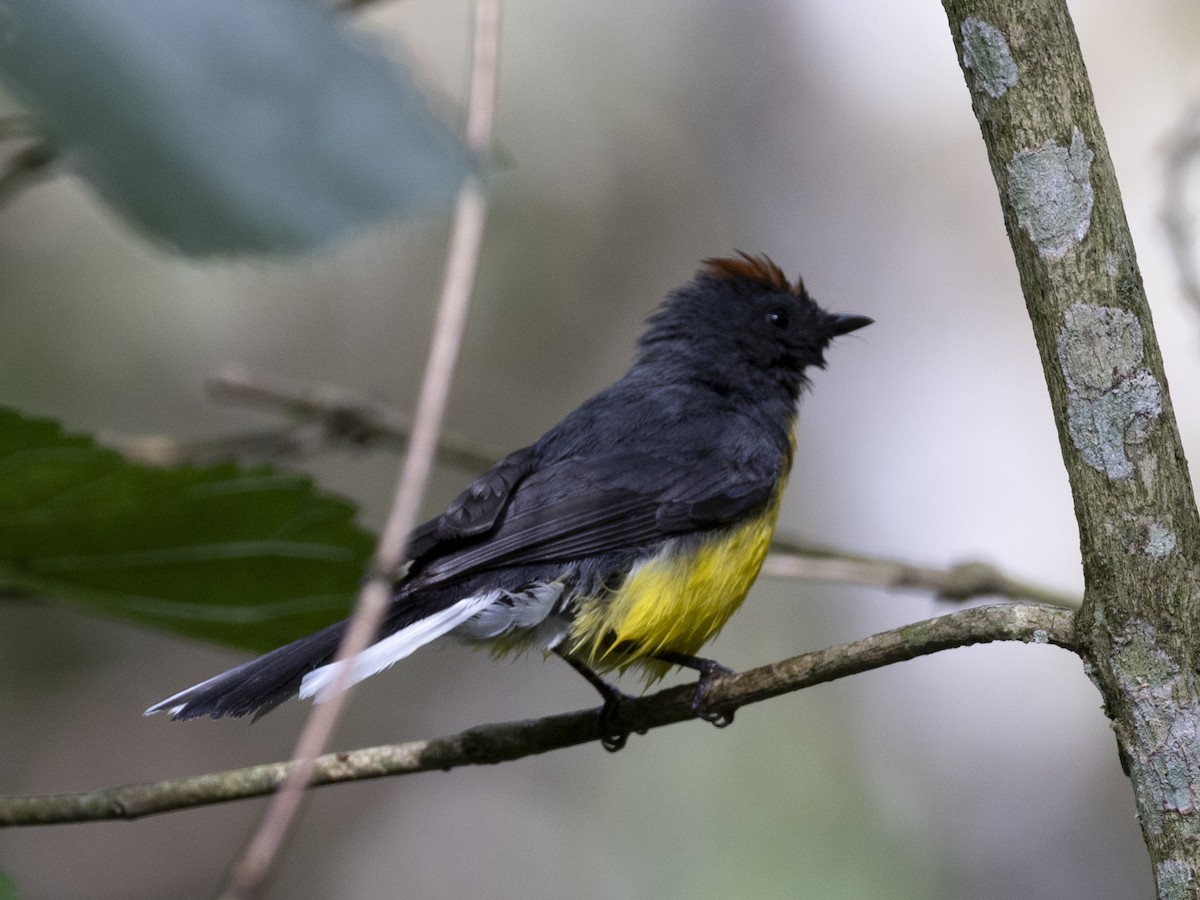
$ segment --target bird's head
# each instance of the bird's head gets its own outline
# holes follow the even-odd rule
[[[694,279],[672,293],[648,322],[649,327],[640,341],[639,365],[660,366],[728,392],[758,395],[765,385],[783,387],[794,401],[804,383],[804,370],[811,366],[824,367],[824,351],[832,339],[873,323],[867,316],[827,313],[811,298],[800,279],[793,284],[770,258],[738,252],[736,256],[706,259]]]

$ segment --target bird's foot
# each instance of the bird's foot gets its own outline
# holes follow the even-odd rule
[[[690,706],[697,717],[716,726],[723,729],[734,722],[735,709],[719,710],[710,710],[706,700],[713,680],[735,674],[733,670],[713,660],[672,651],[664,651],[655,654],[655,658],[668,663],[695,670],[700,674]]]

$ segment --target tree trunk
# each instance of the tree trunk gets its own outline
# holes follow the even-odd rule
[[[1122,764],[1133,784],[1139,816],[1161,898],[1200,897],[1200,815],[1200,710],[1195,673],[1197,588],[1200,572],[1200,524],[1148,306],[1112,165],[1069,12],[1060,0],[944,0],[954,41],[987,149],[1047,382],[1079,525],[1086,596],[1075,625],[1087,672],[1100,689],[1115,732]]]

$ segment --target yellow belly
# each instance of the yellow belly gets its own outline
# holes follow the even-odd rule
[[[783,487],[782,481],[773,499],[762,513],[739,525],[718,530],[702,542],[681,545],[670,541],[659,554],[634,569],[614,593],[583,601],[577,611],[568,645],[571,653],[591,667],[603,670],[641,665],[648,683],[664,676],[671,666],[648,657],[665,650],[692,655],[716,635],[742,603],[761,568],[773,534]]]

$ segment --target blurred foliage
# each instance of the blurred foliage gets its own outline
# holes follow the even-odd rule
[[[413,78],[400,63],[371,50],[327,9],[293,0],[174,0],[111,0],[105,3],[10,0],[3,22],[4,53],[0,55],[0,73],[33,114],[50,145],[63,151],[62,159],[115,208],[151,237],[191,255],[297,252],[325,244],[357,226],[419,212],[449,202],[471,166],[469,153],[432,109]]]
[[[155,469],[132,464],[87,437],[65,434],[57,423],[0,410],[0,585],[177,633],[254,650],[268,649],[309,633],[346,615],[371,550],[373,538],[354,524],[355,509],[349,502],[317,493],[308,479],[266,466],[244,467],[233,464]]]
[[[0,900],[20,900],[20,896],[15,883],[8,875],[0,870]]]

